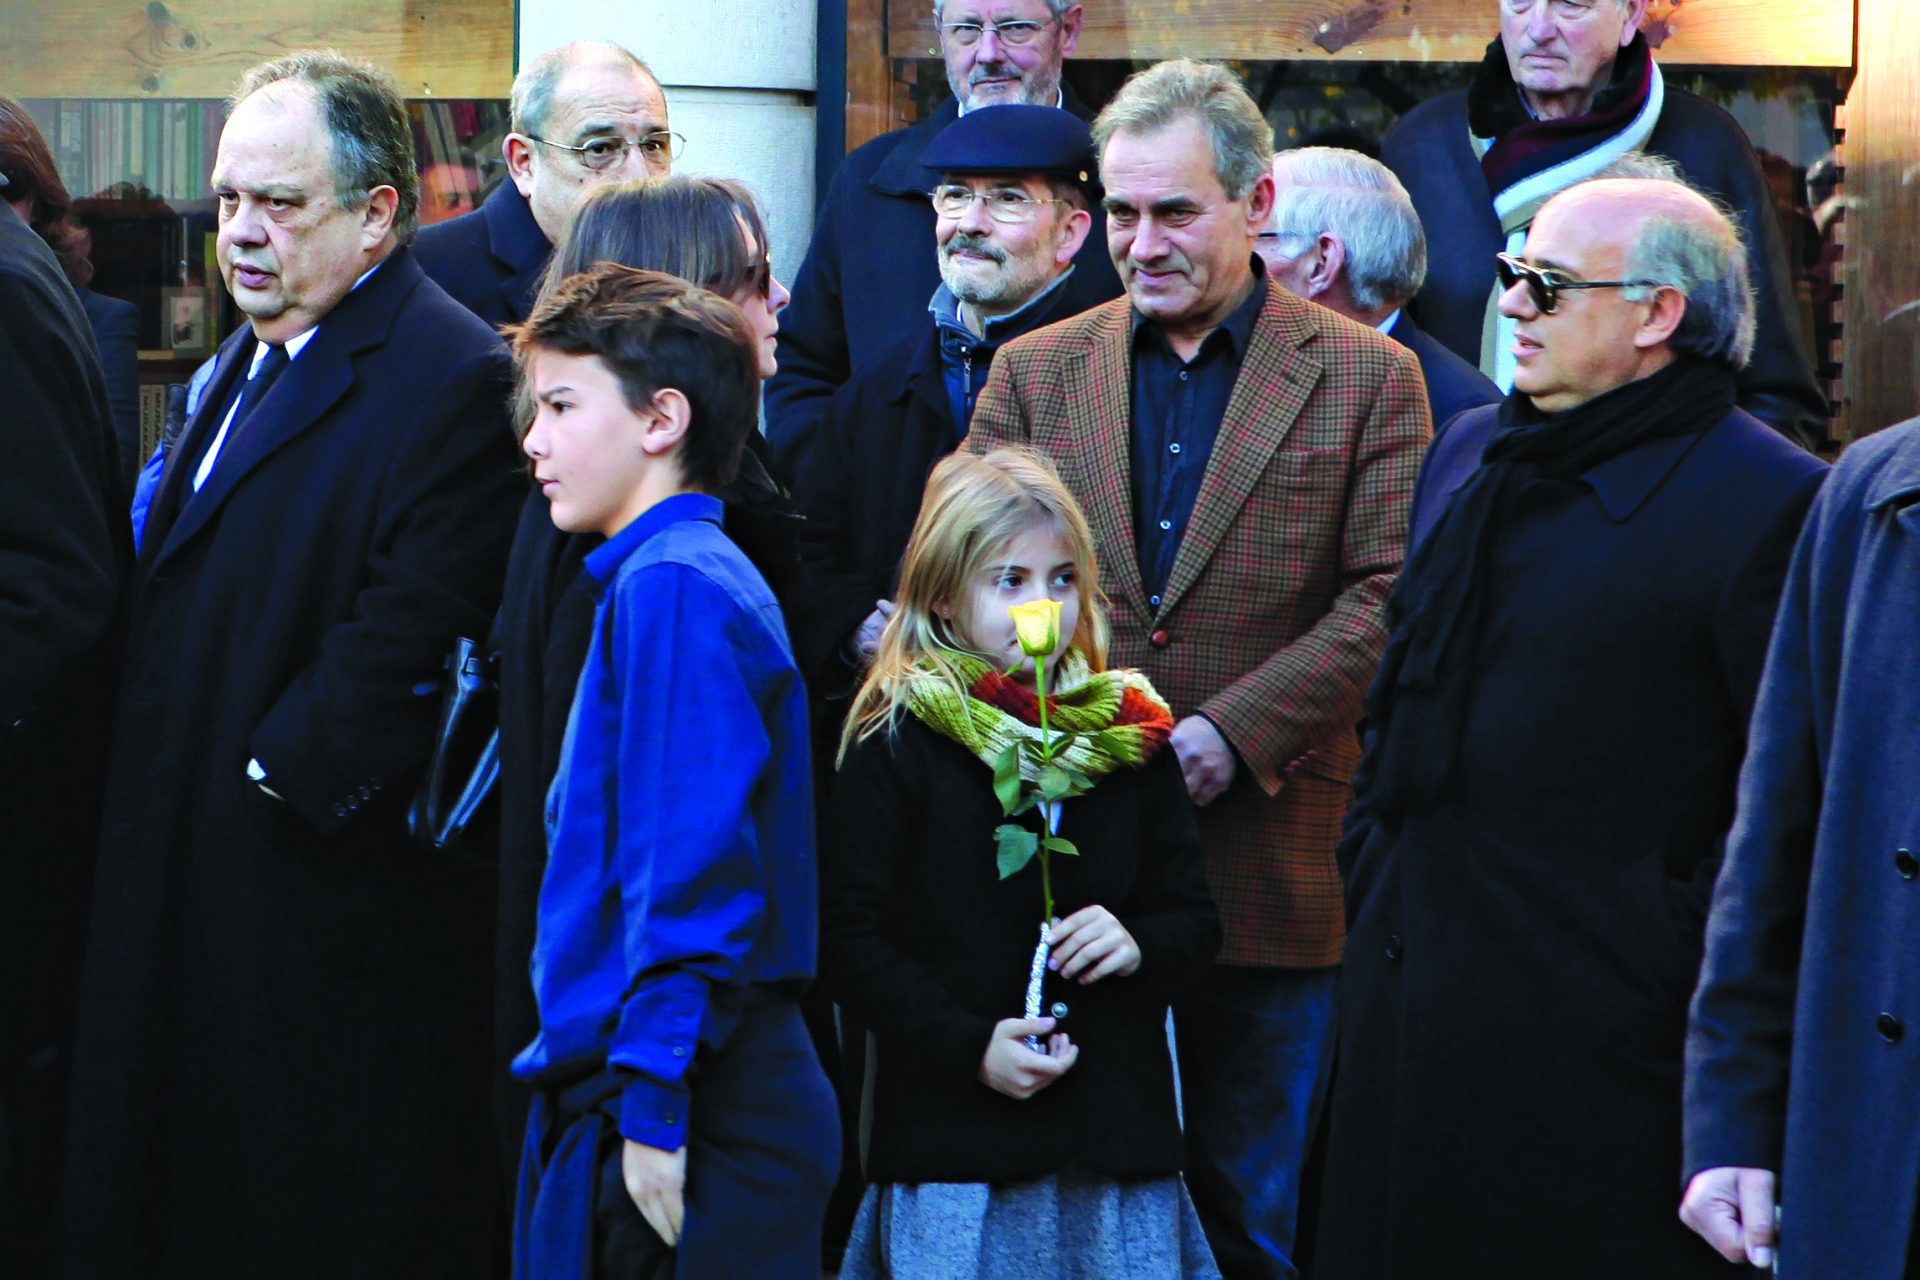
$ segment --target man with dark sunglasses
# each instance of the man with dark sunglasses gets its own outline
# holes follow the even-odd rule
[[[1544,204],[1519,251],[1500,258],[1499,314],[1510,322],[1514,391],[1503,404],[1462,413],[1436,436],[1414,497],[1411,552],[1388,608],[1386,656],[1369,700],[1368,747],[1340,855],[1350,919],[1316,1277],[1326,1280],[1446,1273],[1494,1279],[1720,1276],[1727,1264],[1678,1222],[1683,1042],[1708,903],[1732,814],[1746,731],[1791,546],[1826,467],[1736,406],[1738,375],[1753,351],[1755,319],[1746,250],[1731,220],[1681,182],[1638,179],[1579,184]],[[1602,1226],[1567,1247],[1571,1223]]]

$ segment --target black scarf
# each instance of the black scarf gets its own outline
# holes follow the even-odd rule
[[[1489,593],[1487,567],[1490,551],[1524,486],[1536,479],[1572,481],[1599,464],[1654,440],[1702,432],[1721,422],[1735,405],[1735,373],[1723,363],[1684,356],[1649,377],[1634,381],[1560,414],[1543,414],[1517,391],[1499,409],[1500,430],[1483,451],[1481,466],[1453,496],[1440,518],[1410,557],[1387,607],[1388,638],[1380,672],[1368,695],[1368,714],[1375,742],[1356,783],[1357,808],[1390,815],[1403,814],[1438,800],[1452,776],[1471,689],[1480,629]]]

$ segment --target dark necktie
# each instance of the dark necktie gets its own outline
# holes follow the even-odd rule
[[[217,431],[207,447],[212,448],[217,441],[220,454],[228,454],[240,438],[250,413],[290,363],[284,345],[265,343],[266,353],[241,387],[230,418],[223,434]],[[205,452],[195,463],[192,475],[197,476],[206,459]],[[191,478],[180,494],[183,500],[194,490]],[[219,464],[217,455],[212,466],[216,470]],[[208,469],[207,478],[211,479],[212,469]]]

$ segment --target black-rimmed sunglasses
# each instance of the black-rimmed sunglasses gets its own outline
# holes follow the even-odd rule
[[[1578,280],[1555,269],[1535,267],[1507,253],[1496,254],[1498,278],[1502,289],[1509,290],[1524,280],[1533,306],[1543,314],[1552,314],[1556,310],[1558,292],[1607,288],[1644,287],[1665,287],[1659,282],[1647,280],[1594,281]]]

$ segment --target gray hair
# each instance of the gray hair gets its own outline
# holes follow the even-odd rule
[[[1668,344],[1674,352],[1728,363],[1738,370],[1747,367],[1755,340],[1756,306],[1747,250],[1737,226],[1724,206],[1677,177],[1637,179],[1649,185],[1672,185],[1698,198],[1679,208],[1668,202],[1644,216],[1625,257],[1622,279],[1651,281],[1677,289],[1687,301],[1684,314]],[[1623,297],[1641,302],[1652,295],[1652,286],[1624,288]]]
[[[527,136],[537,136],[543,132],[554,103],[555,92],[566,71],[575,66],[596,61],[623,63],[657,87],[659,80],[644,61],[618,43],[597,41],[574,41],[546,50],[521,68],[511,87],[509,105],[511,131]]]
[[[1287,181],[1278,183],[1273,226],[1284,238],[1310,240],[1325,232],[1345,245],[1347,284],[1355,305],[1366,311],[1403,304],[1416,294],[1426,278],[1427,254],[1423,228],[1404,186],[1384,164],[1356,151],[1329,147],[1306,147],[1280,153],[1274,160],[1277,179],[1284,172]]]
[[[1183,59],[1168,60],[1131,76],[1092,125],[1096,149],[1103,155],[1110,138],[1121,133],[1135,134],[1156,131],[1188,115],[1198,117],[1209,135],[1215,175],[1230,199],[1242,200],[1269,169],[1272,157],[1272,129],[1237,77],[1226,66]]]
[[[1052,20],[1059,21],[1073,8],[1080,4],[1081,0],[1045,0]],[[937,23],[942,18],[945,0],[933,0],[932,9]]]
[[[307,86],[317,97],[330,136],[331,167],[335,201],[347,209],[363,209],[376,186],[391,186],[398,196],[393,226],[397,242],[404,245],[414,237],[418,208],[418,178],[408,108],[395,79],[372,66],[329,49],[301,51],[258,65],[246,71],[228,105],[230,109],[254,93],[273,84],[290,81]]]
[[[1687,185],[1678,165],[1667,157],[1638,150],[1633,150],[1626,153],[1595,174],[1593,180],[1613,179],[1663,181]]]

